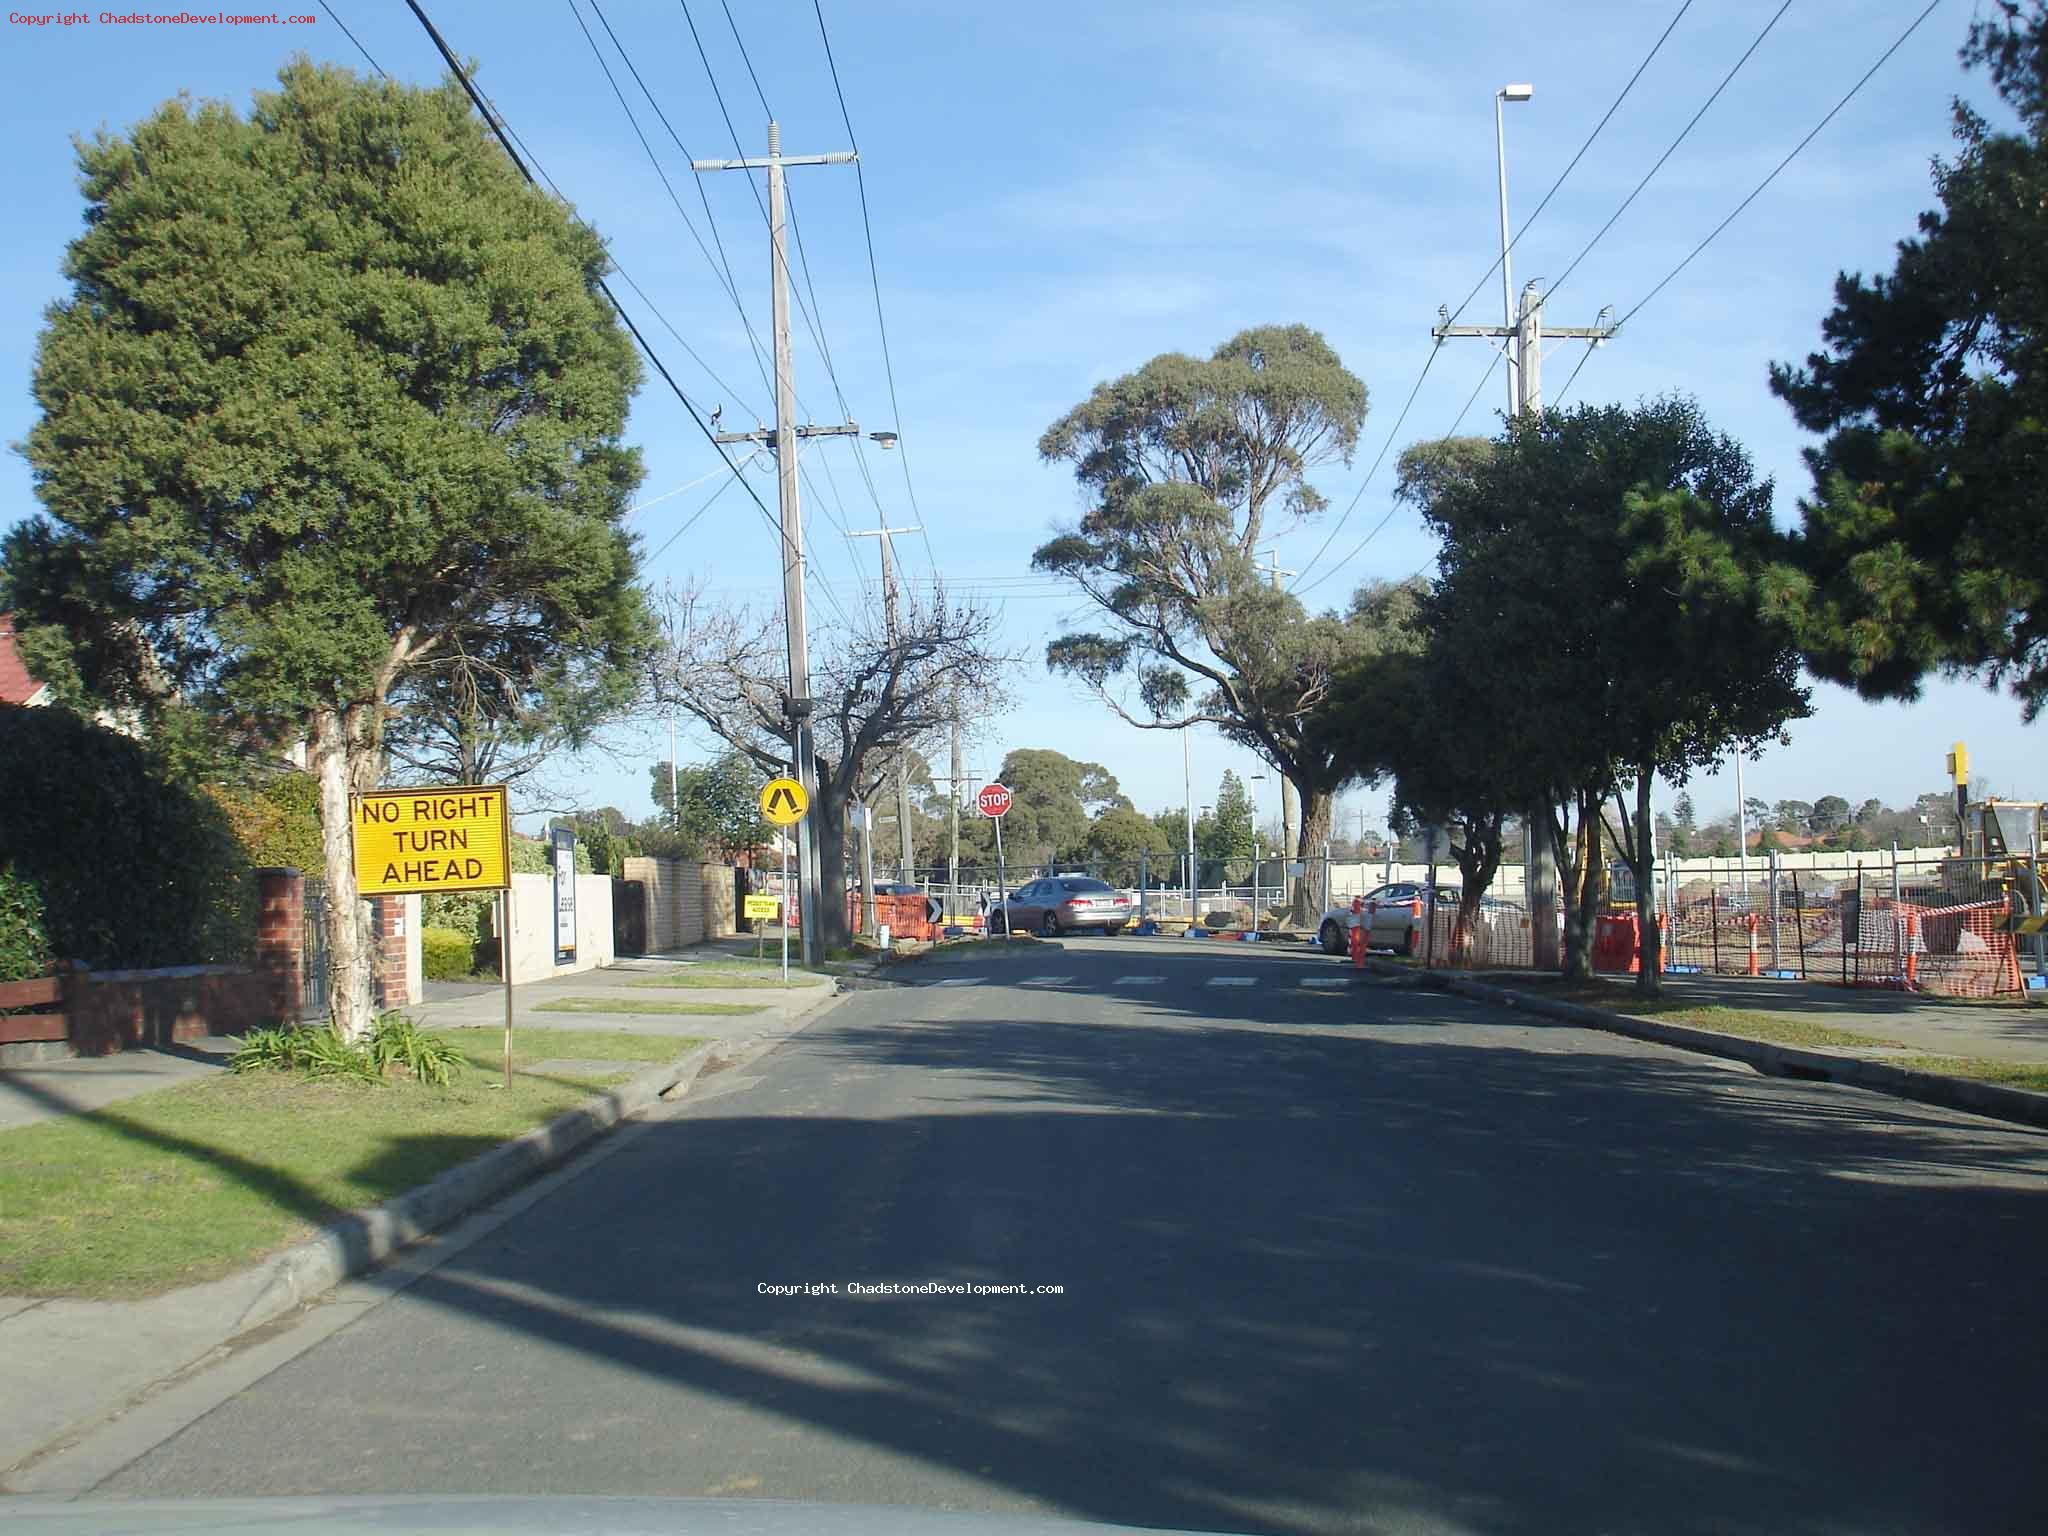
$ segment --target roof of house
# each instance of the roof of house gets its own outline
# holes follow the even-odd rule
[[[15,642],[12,613],[0,613],[0,703],[15,704],[30,704],[45,692],[45,686],[31,674],[22,659]]]

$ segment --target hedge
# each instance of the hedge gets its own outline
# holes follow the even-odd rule
[[[431,926],[423,926],[421,936],[423,975],[428,980],[452,981],[464,979],[472,973],[472,963],[475,940],[459,931]]]
[[[54,959],[47,936],[47,920],[40,892],[35,885],[6,867],[0,867],[0,983],[47,976],[52,971]]]
[[[215,799],[175,778],[146,745],[58,707],[0,706],[0,826],[0,867],[31,888],[43,908],[48,957],[103,969],[244,961],[254,945],[255,893],[250,861]]]

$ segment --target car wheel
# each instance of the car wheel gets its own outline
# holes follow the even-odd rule
[[[1040,924],[1040,934],[1047,938],[1054,938],[1059,936],[1060,930],[1056,913],[1049,911],[1044,914]]]
[[[1115,923],[1106,926],[1106,935],[1112,937],[1120,935],[1124,929],[1124,923]]]
[[[1321,946],[1326,953],[1332,955],[1341,955],[1345,947],[1339,926],[1334,919],[1325,919],[1319,934]]]

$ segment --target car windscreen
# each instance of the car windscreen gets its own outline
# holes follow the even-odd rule
[[[1060,887],[1068,893],[1087,894],[1110,892],[1114,888],[1106,883],[1095,879],[1068,879],[1060,882]]]

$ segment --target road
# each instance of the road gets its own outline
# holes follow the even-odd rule
[[[2048,1137],[1837,1087],[1764,1079],[1732,1066],[1371,980],[1304,950],[1122,938],[925,971],[945,984],[855,994],[767,1056],[717,1077],[519,1216],[116,1474],[100,1491],[124,1496],[399,1491],[712,1494],[1052,1513],[1133,1524],[1253,1532],[2010,1532],[2039,1527],[2048,1496],[2040,1370],[2048,1355]],[[1062,1294],[850,1296],[849,1282],[1058,1285]],[[761,1287],[815,1284],[838,1294],[762,1295]]]

